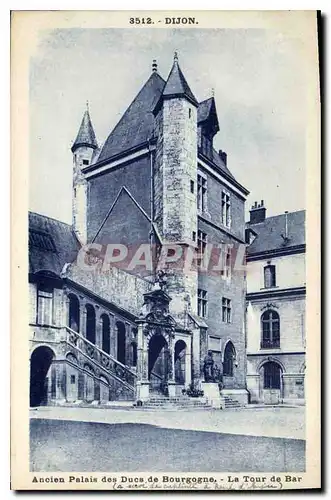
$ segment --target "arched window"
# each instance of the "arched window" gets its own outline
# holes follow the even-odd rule
[[[233,376],[233,372],[234,362],[236,355],[234,346],[232,342],[228,342],[226,345],[224,352],[223,369],[223,375],[226,376]]]
[[[261,319],[262,329],[261,348],[280,348],[280,323],[279,316],[277,312],[272,310],[267,310],[262,314]]]
[[[68,326],[73,330],[79,333],[80,317],[80,313],[79,300],[76,295],[72,294],[70,294],[68,298],[69,298],[69,311]]]
[[[263,365],[264,375],[264,389],[280,389],[281,387],[281,368],[279,364],[273,361],[269,361]]]
[[[87,303],[86,308],[86,337],[91,343],[95,344],[96,340],[96,320],[95,311],[93,306]]]
[[[102,350],[109,354],[110,354],[110,323],[109,316],[106,314],[102,314],[100,318],[101,319],[102,333]]]

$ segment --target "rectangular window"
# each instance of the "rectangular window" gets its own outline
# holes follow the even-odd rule
[[[38,287],[37,302],[37,323],[41,325],[53,325],[53,288],[43,285]]]
[[[222,224],[227,227],[230,227],[231,224],[230,195],[227,191],[222,191],[221,215],[222,219]]]
[[[192,239],[195,243],[196,239],[196,233],[194,230],[192,233]]]
[[[202,317],[206,317],[207,315],[207,292],[206,290],[198,289],[198,316]]]
[[[276,285],[276,267],[273,265],[269,265],[264,267],[264,288],[268,288],[275,287]]]
[[[89,165],[89,161],[85,159],[83,159],[83,165]]]
[[[203,211],[207,210],[206,209],[206,205],[207,185],[207,179],[198,174],[197,179],[198,190],[197,195],[197,204],[198,210]]]
[[[190,182],[190,189],[191,193],[194,193],[194,182],[192,179]]]
[[[198,267],[200,267],[202,263],[202,258],[204,254],[206,248],[207,242],[207,234],[200,230],[198,230],[198,250],[199,258],[197,259],[197,263]]]
[[[231,300],[223,297],[222,300],[222,321],[227,323],[231,323]]]
[[[223,269],[221,271],[221,275],[225,278],[230,279],[231,277],[231,272],[232,254],[231,250],[232,246],[226,245],[222,245],[222,265]]]
[[[71,384],[75,384],[76,380],[75,375],[71,375],[70,378],[70,382]]]

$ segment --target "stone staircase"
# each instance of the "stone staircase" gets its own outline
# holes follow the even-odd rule
[[[185,395],[182,395],[174,397],[167,397],[162,395],[156,394],[158,395],[152,395],[149,400],[143,403],[142,406],[138,406],[135,402],[134,408],[138,409],[147,410],[196,410],[210,410],[211,406],[207,399],[203,397],[197,398],[191,398]]]

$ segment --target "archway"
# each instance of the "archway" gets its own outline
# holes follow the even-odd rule
[[[133,341],[131,343],[131,365],[132,367],[136,367],[137,365],[137,342]]]
[[[277,404],[281,401],[282,397],[283,390],[282,379],[282,375],[283,371],[281,365],[277,361],[269,360],[263,364],[260,369],[260,383],[262,388],[262,392],[263,400],[265,404]]]
[[[236,357],[236,352],[233,344],[230,340],[226,345],[224,350],[223,363],[223,376],[232,377],[233,377],[234,373],[234,361]]]
[[[116,321],[117,335],[117,360],[123,364],[125,365],[126,363],[126,331],[124,323],[120,321]]]
[[[34,407],[43,405],[47,405],[48,399],[48,380],[50,368],[55,355],[53,351],[48,346],[39,346],[33,352],[30,361],[30,406]]]
[[[102,314],[100,320],[101,318],[102,334],[102,350],[109,354],[110,354],[110,323],[109,316],[106,314]]]
[[[85,309],[86,311],[86,337],[91,343],[95,344],[96,340],[96,320],[95,311],[93,306],[89,304],[87,304]]]
[[[281,389],[281,376],[282,372],[281,368],[279,364],[273,361],[268,361],[262,366],[263,372],[263,389]]]
[[[186,345],[185,341],[181,340],[178,340],[175,345],[175,357],[174,361],[175,373],[175,379],[176,383],[183,385],[185,384],[186,358]]]
[[[148,359],[148,377],[150,381],[150,390],[153,392],[163,392],[168,378],[168,345],[165,339],[162,334],[156,334],[151,337],[149,342]]]
[[[72,294],[69,294],[69,311],[68,326],[73,330],[79,333],[80,317],[80,311],[79,300],[76,295]]]

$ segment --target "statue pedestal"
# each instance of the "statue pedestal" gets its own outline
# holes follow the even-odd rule
[[[149,381],[139,381],[137,382],[136,391],[136,400],[145,401],[147,401],[149,398],[149,391],[150,385]]]
[[[169,398],[173,398],[176,397],[176,383],[174,382],[168,382],[168,392]]]
[[[224,408],[223,407],[223,398],[221,398],[218,383],[208,382],[202,382],[202,389],[204,393],[204,395],[208,400],[213,408],[218,409]]]

